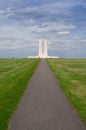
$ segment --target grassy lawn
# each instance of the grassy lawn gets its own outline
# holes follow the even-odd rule
[[[86,124],[86,59],[47,59],[47,61],[51,69],[58,80],[59,83],[66,96],[70,101],[73,106],[78,112],[83,122]]]
[[[38,59],[0,59],[0,130],[7,130],[8,128],[9,121],[14,110],[17,108],[18,104],[18,103],[20,99],[23,94],[28,82],[30,79],[39,61]]]

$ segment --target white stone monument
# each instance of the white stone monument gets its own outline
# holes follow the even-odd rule
[[[48,56],[48,43],[46,39],[44,40],[39,40],[39,47],[38,52],[38,56],[29,56],[26,58],[60,58],[56,56]]]
[[[42,58],[47,58],[48,55],[46,54],[48,53],[47,46],[47,40],[39,40],[39,57]],[[44,41],[44,42],[43,43],[43,41]]]

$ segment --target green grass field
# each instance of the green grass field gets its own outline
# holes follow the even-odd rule
[[[9,121],[13,112],[15,111],[18,105],[20,99],[23,94],[28,82],[30,79],[39,61],[38,59],[0,59],[0,130],[7,130],[8,128]]]
[[[86,124],[86,59],[47,59],[47,61],[51,69],[58,80],[59,83],[67,98],[68,98],[72,105],[76,110],[79,114],[83,122]]]

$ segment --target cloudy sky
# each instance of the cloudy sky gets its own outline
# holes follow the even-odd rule
[[[86,0],[35,0],[0,0],[0,57],[26,57],[30,55],[38,55],[38,43],[39,39],[47,39],[48,41],[48,54],[50,55],[62,57],[67,58],[86,58]]]

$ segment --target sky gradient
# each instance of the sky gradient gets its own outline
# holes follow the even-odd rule
[[[77,0],[79,1],[71,0],[22,0],[0,0],[0,57],[18,57],[18,58],[30,56],[34,55],[38,55],[38,43],[39,39],[47,39],[48,43],[48,54],[52,56],[57,56],[63,58],[86,58],[86,0]]]

